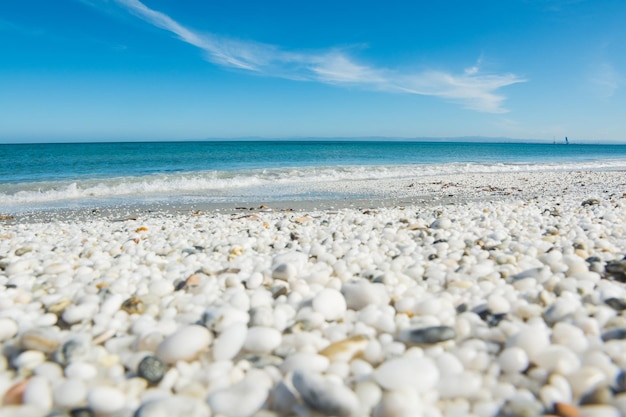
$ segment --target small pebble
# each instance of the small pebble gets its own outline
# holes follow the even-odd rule
[[[143,378],[151,384],[158,384],[162,379],[164,375],[167,368],[164,362],[159,359],[158,357],[149,355],[143,358],[140,362],[138,366],[137,371],[138,376]]]

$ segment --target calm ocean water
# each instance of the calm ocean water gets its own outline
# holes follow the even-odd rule
[[[213,202],[232,202],[243,199],[256,200],[268,199],[289,200],[341,197],[317,194],[307,191],[310,184],[380,178],[407,178],[448,173],[524,171],[581,169],[590,170],[626,169],[626,145],[566,145],[427,142],[358,142],[244,141],[240,142],[180,142],[0,145],[0,212],[11,212],[43,208],[86,207],[107,204],[152,203],[198,201]]]

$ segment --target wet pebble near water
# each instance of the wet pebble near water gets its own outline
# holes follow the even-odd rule
[[[584,191],[534,200],[475,201],[459,205],[299,212],[265,211],[243,216],[214,213],[193,215],[153,215],[116,222],[97,217],[82,221],[2,225],[0,244],[0,415],[129,417],[226,416],[452,417],[535,416],[626,416],[626,209],[626,198],[589,195],[591,184]],[[525,173],[533,187],[548,187],[539,174]],[[597,173],[605,184],[621,187],[616,178]],[[589,185],[593,175],[579,173]],[[491,189],[476,181],[476,189]]]

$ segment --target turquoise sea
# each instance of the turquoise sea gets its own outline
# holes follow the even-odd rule
[[[224,203],[240,201],[285,201],[303,199],[342,198],[342,194],[322,195],[311,191],[310,184],[383,178],[398,179],[456,173],[527,171],[594,170],[626,170],[626,145],[607,145],[443,142],[367,141],[209,141],[197,142],[86,143],[82,144],[0,144],[0,213],[53,208],[70,208],[139,203],[158,204],[193,202]]]

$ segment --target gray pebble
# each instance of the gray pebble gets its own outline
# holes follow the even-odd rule
[[[606,300],[605,299],[605,303],[612,308],[617,311],[621,311],[626,310],[626,301],[622,299],[614,298],[610,298]]]
[[[67,365],[74,361],[86,358],[89,353],[89,348],[88,344],[83,341],[79,340],[71,339],[59,346],[57,350],[54,353],[53,357],[54,361],[63,366]]]
[[[72,409],[70,412],[71,417],[94,417],[95,415],[93,411],[90,408],[86,407],[79,407],[81,408]]]
[[[621,370],[617,376],[616,378],[615,385],[615,391],[618,393],[625,393],[626,391],[626,370]]]
[[[452,327],[446,326],[433,326],[431,327],[422,328],[410,330],[406,333],[404,338],[406,342],[417,344],[434,344],[456,338],[456,332]]]
[[[621,340],[626,339],[626,328],[615,328],[605,331],[602,335],[602,339],[605,343],[606,342],[610,340]]]
[[[158,358],[154,356],[145,356],[141,361],[138,366],[138,370],[137,372],[139,376],[147,380],[151,384],[155,384],[159,383],[162,379],[166,371],[166,367],[165,363]]]

